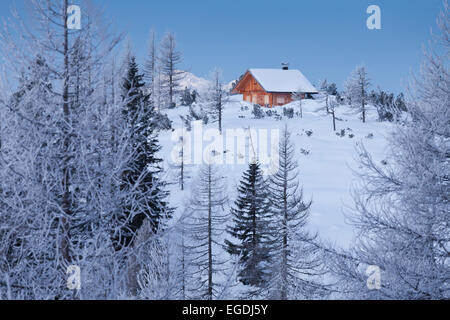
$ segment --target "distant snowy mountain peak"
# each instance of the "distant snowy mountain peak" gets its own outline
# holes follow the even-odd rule
[[[192,73],[186,71],[183,78],[180,82],[180,85],[183,89],[187,87],[188,89],[195,90],[199,93],[201,94],[206,92],[211,85],[211,81],[207,79],[200,77],[197,76]]]
[[[182,89],[186,88],[187,87],[188,89],[195,90],[200,94],[206,93],[209,88],[210,88],[212,84],[210,80],[206,78],[197,76],[190,72],[186,71],[184,73],[184,78],[180,81],[180,85]],[[232,89],[233,81],[230,82],[224,83],[224,88],[230,90]]]

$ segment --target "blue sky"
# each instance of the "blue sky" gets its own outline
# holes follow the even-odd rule
[[[248,68],[278,68],[283,61],[289,61],[292,68],[299,68],[314,84],[325,77],[337,83],[340,90],[351,71],[357,64],[364,63],[367,67],[374,88],[380,87],[397,93],[403,91],[411,70],[417,71],[422,58],[422,47],[430,38],[430,28],[435,29],[436,18],[441,6],[441,0],[260,0],[225,1],[221,0],[108,0],[95,0],[104,6],[107,17],[113,19],[117,29],[126,31],[139,60],[143,60],[146,51],[148,35],[151,28],[155,29],[159,37],[169,30],[176,34],[179,48],[185,56],[182,67],[200,76],[206,76],[215,68],[220,68],[226,81],[234,80]],[[382,30],[367,30],[366,21],[369,16],[366,12],[367,7],[373,4],[381,8]],[[0,17],[6,17],[10,5],[15,2],[21,7],[21,0],[2,0],[0,4]]]

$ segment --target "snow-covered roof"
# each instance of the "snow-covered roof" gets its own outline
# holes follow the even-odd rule
[[[268,92],[291,92],[314,93],[318,93],[317,89],[313,86],[307,78],[298,70],[292,69],[293,70],[271,69],[250,69],[248,70],[264,89]]]

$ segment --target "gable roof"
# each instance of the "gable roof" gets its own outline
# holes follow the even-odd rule
[[[249,69],[248,71],[258,82],[267,92],[291,92],[314,93],[318,93],[317,89],[313,86],[305,76],[298,70],[292,69],[293,70],[271,69]]]

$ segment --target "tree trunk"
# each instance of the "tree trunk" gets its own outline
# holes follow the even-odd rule
[[[61,220],[61,225],[63,233],[61,239],[61,253],[65,263],[70,263],[69,248],[69,234],[67,219],[71,214],[70,185],[70,170],[69,166],[70,156],[69,152],[70,144],[70,139],[69,124],[70,120],[69,99],[69,50],[68,23],[67,25],[68,15],[67,11],[68,7],[68,0],[64,0],[63,12],[64,26],[64,71],[63,94],[63,112],[64,116],[63,131],[63,152],[62,156],[63,160],[63,192],[62,207],[64,215]]]
[[[183,228],[181,233],[182,247],[181,245],[182,251],[181,263],[182,273],[182,280],[181,278],[182,284],[182,297],[181,295],[182,300],[186,300],[186,270],[185,253],[186,255],[185,249],[186,251],[185,245],[185,241],[184,236],[185,238],[184,230],[184,226],[181,227]]]
[[[302,99],[300,96],[299,105],[300,113],[300,117],[303,118],[302,102]]]
[[[336,124],[335,111],[333,107],[332,111],[333,121],[333,130],[336,131]]]
[[[171,73],[169,77],[169,95],[170,103],[170,107],[172,107],[173,101],[173,70],[171,70]]]
[[[365,92],[364,85],[362,85],[362,113],[363,123],[367,122],[366,121],[365,106]]]
[[[287,204],[288,206],[287,199],[287,194],[288,190],[287,182],[288,184],[287,167],[287,163],[284,163],[284,178],[283,195],[284,209],[283,222],[282,220],[283,226],[283,233],[282,256],[281,277],[282,285],[280,297],[281,300],[287,300],[287,254],[288,246],[287,231],[288,211]],[[287,148],[282,152],[285,152],[283,159],[287,159],[288,155],[287,152]]]
[[[181,166],[180,171],[181,169],[180,175],[180,180],[181,188],[182,192],[184,189],[184,139],[183,142],[181,152]]]
[[[253,238],[252,240],[253,244],[252,253],[254,256],[256,249],[257,251],[256,231],[257,227],[256,218],[256,210],[253,211],[252,220],[252,234]],[[257,277],[256,279],[255,271],[254,273],[253,271],[252,277],[249,282],[252,285],[258,285],[256,282]],[[252,196],[254,200],[256,196],[256,194],[255,185],[256,181],[254,183],[253,181],[252,192]],[[256,270],[256,266],[254,264],[253,269],[254,271]]]
[[[211,183],[212,185],[211,176],[211,167],[208,167],[208,300],[213,300],[213,281],[212,279],[213,271],[212,250],[212,196]]]
[[[221,135],[222,133],[222,105],[220,101],[219,104],[219,111],[218,109],[219,113],[219,131]]]

